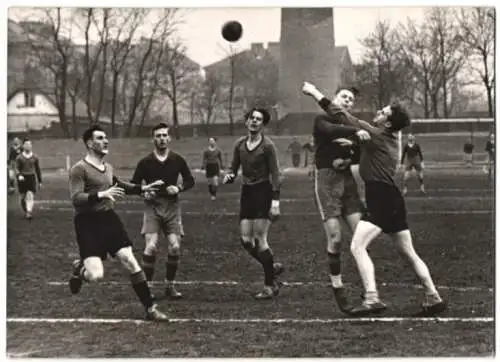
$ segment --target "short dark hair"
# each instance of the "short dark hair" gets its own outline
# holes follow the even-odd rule
[[[23,138],[22,143],[23,144],[29,141],[31,141],[31,139],[27,137],[25,138]]]
[[[155,131],[157,131],[159,129],[165,128],[169,129],[169,125],[165,123],[161,122],[163,123],[160,123],[156,125],[152,128],[152,135],[154,135]]]
[[[252,107],[245,115],[245,122],[251,116],[254,111],[256,111],[262,114],[263,116],[263,124],[266,125],[269,123],[271,116],[270,118],[270,114],[266,109],[258,107]]]
[[[411,124],[410,116],[408,112],[400,103],[394,102],[390,106],[392,113],[388,118],[391,123],[391,130],[395,131],[399,131],[407,127]]]
[[[98,125],[93,125],[83,132],[83,141],[86,146],[88,140],[89,140],[93,137],[93,133],[96,131],[100,131],[104,132],[103,128]]]
[[[360,89],[354,86],[342,85],[338,87],[335,93],[336,96],[340,91],[345,90],[347,90],[353,93],[354,96],[357,97],[360,95]]]

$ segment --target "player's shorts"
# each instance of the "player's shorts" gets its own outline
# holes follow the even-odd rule
[[[408,229],[406,208],[404,199],[398,187],[393,185],[382,182],[369,181],[365,183],[365,191],[367,208],[361,220],[367,221],[381,228],[386,233],[394,233]]]
[[[418,160],[415,160],[409,159],[405,167],[405,171],[410,171],[413,169],[414,169],[418,172],[422,171],[421,161],[417,159]]]
[[[269,213],[271,206],[273,194],[272,186],[269,180],[251,185],[243,185],[242,187],[240,201],[240,220],[269,219]]]
[[[220,172],[220,169],[219,164],[211,163],[207,163],[206,166],[205,174],[207,178],[212,178],[216,176],[219,176]]]
[[[467,162],[472,162],[473,160],[473,154],[471,153],[464,153],[464,161]]]
[[[36,176],[34,175],[23,175],[25,180],[21,181],[18,178],[18,189],[20,194],[24,194],[30,191],[34,193],[36,193],[37,189],[37,185]]]
[[[143,216],[143,223],[141,231],[141,234],[157,233],[158,234],[163,230],[164,235],[175,234],[181,236],[184,231],[182,225],[180,204],[177,202],[158,205],[146,205],[146,207]]]
[[[132,243],[121,220],[114,210],[108,210],[106,211],[92,212],[77,214],[74,219],[74,223],[77,242],[79,247],[81,260],[83,260],[89,257],[99,257],[104,261],[109,253],[113,258],[117,251],[125,247],[132,246]]]
[[[337,218],[342,215],[350,215],[357,212],[362,212],[364,208],[359,195],[357,184],[350,169],[339,171],[327,168],[315,169],[314,182],[315,202],[323,221],[333,218]]]

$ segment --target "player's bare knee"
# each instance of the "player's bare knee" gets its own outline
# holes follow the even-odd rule
[[[85,279],[89,282],[98,282],[104,278],[104,269],[102,265],[99,265],[95,264],[88,267],[86,267],[85,275]]]
[[[154,233],[155,234],[151,233],[152,234],[145,234],[145,248],[144,253],[147,255],[156,255],[158,246],[158,234]]]
[[[116,256],[120,261],[124,268],[128,270],[131,273],[135,273],[140,272],[141,268],[138,261],[137,260],[134,255],[131,247],[127,247],[120,249],[116,254]]]
[[[180,256],[180,236],[179,236],[175,234],[171,234],[167,236],[168,242],[168,247],[167,249],[168,255]]]

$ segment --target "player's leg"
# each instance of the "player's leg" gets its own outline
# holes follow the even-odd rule
[[[413,167],[414,166],[410,163],[407,163],[405,166],[405,170],[403,176],[403,192],[402,190],[403,195],[406,195],[408,190],[407,183],[411,175],[411,171]]]
[[[381,234],[382,230],[379,226],[373,224],[367,221],[361,220],[357,225],[353,235],[351,243],[351,252],[355,260],[364,288],[364,294],[363,303],[350,311],[350,315],[358,316],[380,312],[387,307],[380,301],[375,278],[375,272],[373,263],[369,255],[367,250],[372,241]]]
[[[153,297],[146,279],[145,275],[133,253],[132,247],[130,245],[124,246],[115,252],[115,255],[124,267],[130,274],[130,278],[133,289],[146,311],[146,315],[148,319],[162,321],[168,320],[168,317],[163,313],[158,310],[154,302]],[[124,245],[128,244],[127,240]]]
[[[217,169],[216,175],[212,177],[213,193],[213,198],[214,200],[217,196],[218,189],[219,183],[219,170]]]
[[[439,294],[432,279],[429,269],[425,263],[416,252],[413,246],[411,232],[407,229],[390,234],[395,243],[396,249],[408,263],[409,263],[420,280],[424,288],[425,296],[422,306],[422,312],[418,314],[422,316],[437,314],[445,310],[446,306]]]
[[[257,294],[255,298],[260,300],[269,299],[279,294],[279,286],[276,280],[276,274],[281,274],[284,270],[282,264],[274,262],[274,257],[273,252],[268,243],[268,233],[271,222],[269,219],[262,218],[253,220],[253,232],[255,240],[258,258],[263,267],[264,273],[264,287],[263,291]]]
[[[333,170],[329,169],[315,169],[314,182],[315,202],[323,222],[327,243],[327,251],[329,275],[335,298],[338,305],[342,311],[348,311],[350,307],[344,291],[341,273],[341,230],[340,217],[342,213],[342,209],[341,198],[344,192],[344,175]]]
[[[160,236],[161,227],[160,220],[155,211],[151,206],[146,206],[143,216],[143,221],[141,233],[144,237],[145,245],[142,257],[142,267],[146,276],[146,281],[151,281],[154,279],[154,275],[158,250],[158,240]]]
[[[9,185],[8,190],[9,194],[13,193],[15,190],[15,180],[16,182],[15,171],[10,167],[8,167],[8,179]]]
[[[253,221],[255,218],[255,206],[253,202],[254,193],[252,189],[255,186],[243,185],[240,197],[240,210],[239,214],[240,224],[240,240],[243,247],[252,257],[262,264],[261,260],[259,259],[258,248],[254,235],[254,225]]]
[[[166,270],[165,285],[166,283],[165,292],[165,296],[171,299],[178,299],[182,298],[182,294],[177,291],[174,284],[180,261],[181,253],[181,239],[180,234],[181,232],[179,220],[180,214],[180,206],[174,204],[162,218],[162,228],[163,232],[166,236],[167,242],[167,260],[165,266]]]
[[[420,162],[415,165],[415,169],[417,173],[420,186],[420,189],[422,193],[425,193],[424,175],[424,171],[422,167]]]

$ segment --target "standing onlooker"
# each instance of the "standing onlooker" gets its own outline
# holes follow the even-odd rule
[[[291,152],[292,158],[292,164],[294,168],[296,168],[300,166],[300,161],[302,149],[302,145],[299,142],[297,137],[293,137],[293,141],[292,142],[289,146],[287,150],[289,152]]]
[[[465,143],[463,147],[464,157],[464,161],[469,167],[472,166],[473,162],[473,152],[474,146],[473,141],[471,136]]]

